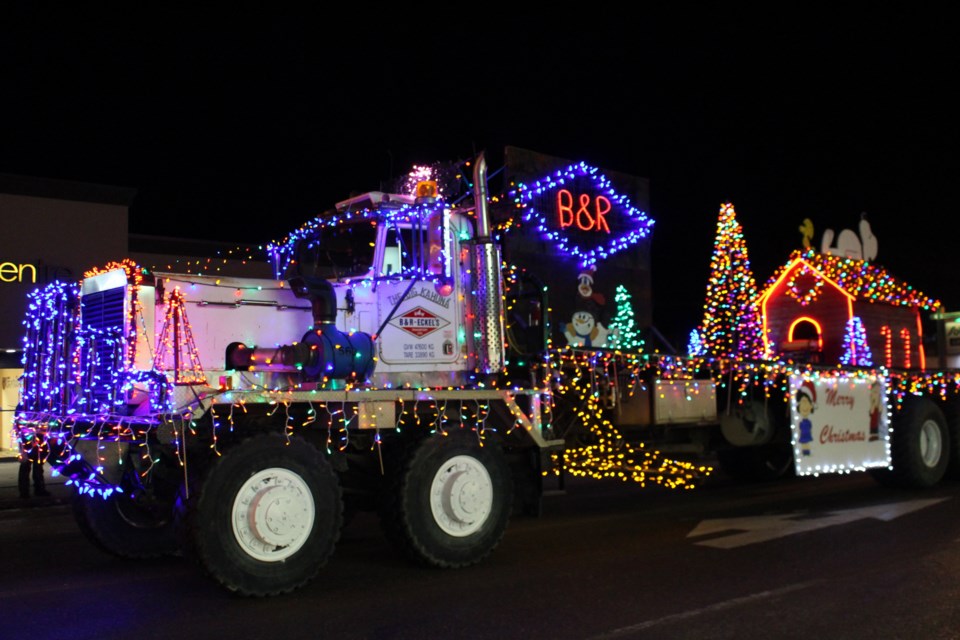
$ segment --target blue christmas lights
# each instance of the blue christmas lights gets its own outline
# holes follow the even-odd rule
[[[380,207],[367,207],[362,209],[346,211],[309,221],[280,241],[267,245],[267,253],[273,262],[275,279],[281,279],[296,262],[297,252],[301,247],[312,248],[315,242],[314,238],[324,229],[342,228],[346,225],[354,225],[367,220],[374,229],[381,218],[388,225],[394,225],[399,229],[400,225],[408,225],[426,230],[431,217],[443,211],[444,205],[438,199],[414,204],[402,203],[392,203],[388,206]],[[411,275],[422,276],[421,269],[408,266],[389,275],[402,277]],[[371,278],[377,274],[366,274],[356,279],[361,280]],[[409,258],[406,247],[403,256]],[[373,253],[371,248],[370,255],[371,268]]]
[[[867,343],[867,336],[861,320],[858,316],[853,316],[847,322],[844,335],[843,350],[840,360],[840,364],[868,367],[873,367],[871,351]]]
[[[54,281],[42,288],[36,289],[28,295],[28,308],[23,324],[25,328],[23,342],[24,350],[22,360],[24,371],[22,379],[20,409],[31,411],[56,411],[64,413],[70,408],[73,384],[76,380],[74,367],[76,359],[71,340],[78,327],[77,301],[79,290],[77,285]]]
[[[655,221],[632,205],[627,197],[616,192],[608,179],[595,168],[580,162],[529,185],[520,183],[516,192],[515,202],[526,210],[522,218],[523,222],[533,224],[538,231],[564,253],[577,259],[580,267],[585,268],[632,246],[650,234]],[[549,194],[556,194],[556,220],[551,220],[542,197]],[[594,238],[600,238],[599,243],[588,242],[574,231],[587,232]],[[619,223],[611,226],[607,214],[614,214]],[[589,192],[580,190],[573,192],[579,186],[589,187]]]

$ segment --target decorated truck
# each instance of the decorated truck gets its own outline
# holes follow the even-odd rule
[[[768,480],[788,475],[867,471],[886,483],[921,488],[935,485],[960,461],[956,390],[960,374],[926,366],[924,329],[941,305],[876,267],[869,239],[860,240],[858,256],[825,233],[824,251],[798,250],[761,291],[754,280],[733,205],[722,206],[703,319],[682,355],[664,347],[651,323],[650,240],[654,222],[636,203],[646,200],[645,180],[603,174],[597,167],[513,151],[511,170],[494,196],[484,154],[462,167],[411,174],[406,184],[349,198],[266,248],[274,277],[256,278],[149,270],[128,259],[92,269],[79,283],[54,282],[33,293],[25,322],[24,369],[15,426],[74,487],[73,509],[80,531],[105,552],[134,560],[172,554],[190,556],[221,586],[245,596],[288,593],[315,578],[333,553],[343,525],[358,510],[376,511],[386,536],[412,561],[442,569],[478,564],[497,547],[513,515],[539,513],[544,482],[572,474],[683,489],[695,488],[717,465],[739,479]]]

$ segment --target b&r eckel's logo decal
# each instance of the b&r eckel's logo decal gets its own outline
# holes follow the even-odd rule
[[[449,322],[437,316],[424,308],[418,306],[396,317],[390,321],[391,325],[409,333],[417,338],[421,338],[449,324]]]

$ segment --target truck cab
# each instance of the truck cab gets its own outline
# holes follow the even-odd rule
[[[291,281],[329,282],[335,299],[335,326],[343,333],[367,333],[374,338],[377,362],[372,381],[377,386],[389,383],[414,383],[420,386],[447,386],[461,384],[464,373],[476,367],[472,347],[473,312],[469,293],[473,282],[470,253],[467,249],[475,234],[472,220],[432,196],[411,196],[371,192],[338,203],[335,210],[271,248],[278,278]]]

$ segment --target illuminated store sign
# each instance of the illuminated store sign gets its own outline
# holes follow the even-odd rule
[[[73,270],[68,266],[47,264],[41,259],[33,263],[22,263],[11,261],[0,262],[0,284],[27,284],[48,283],[56,280],[71,281],[75,279]]]
[[[37,270],[35,266],[31,264],[20,264],[8,261],[0,263],[0,282],[7,283],[19,283],[24,282],[33,283],[37,283]]]

